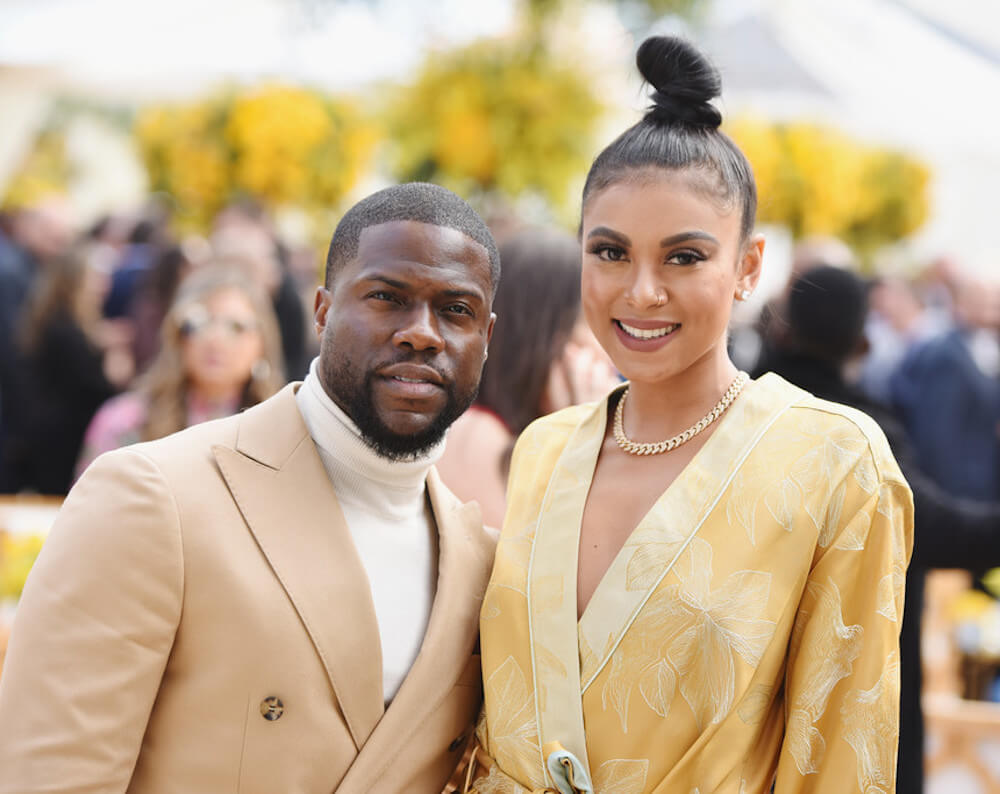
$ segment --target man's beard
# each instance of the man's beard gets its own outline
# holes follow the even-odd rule
[[[467,410],[478,394],[478,381],[469,389],[459,393],[453,382],[447,382],[441,386],[447,395],[445,404],[428,427],[414,434],[399,434],[388,428],[374,411],[374,386],[377,375],[371,370],[361,380],[352,366],[341,357],[325,365],[321,357],[320,366],[324,389],[357,425],[365,443],[379,456],[394,461],[408,461],[421,457],[439,443],[452,423]]]

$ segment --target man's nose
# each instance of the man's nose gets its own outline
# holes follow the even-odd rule
[[[405,316],[404,324],[395,332],[393,340],[396,345],[408,347],[414,350],[438,352],[444,348],[444,340],[440,334],[436,315],[432,307],[425,304],[417,304]]]

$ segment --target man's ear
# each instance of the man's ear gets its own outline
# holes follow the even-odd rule
[[[497,316],[495,313],[491,312],[487,330],[486,335],[486,342],[488,345],[491,340],[497,318]]]
[[[326,288],[321,286],[317,288],[314,304],[314,327],[318,338],[321,337],[326,325],[327,317],[332,298],[330,291]]]

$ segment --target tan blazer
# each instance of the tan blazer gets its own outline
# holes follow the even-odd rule
[[[0,792],[95,792],[315,794],[439,793],[460,755],[481,701],[480,667],[476,644],[478,616],[495,542],[483,529],[476,504],[460,505],[431,470],[427,489],[439,533],[439,576],[428,629],[417,659],[388,710],[383,709],[380,639],[368,582],[332,488],[289,386],[270,400],[235,417],[195,427],[165,439],[113,452],[96,460],[69,495],[28,582],[16,616],[0,687]]]

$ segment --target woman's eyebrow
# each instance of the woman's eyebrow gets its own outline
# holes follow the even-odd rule
[[[660,247],[665,248],[681,242],[685,242],[691,240],[701,240],[710,242],[717,245],[718,241],[714,236],[706,232],[700,231],[689,231],[673,235],[665,238],[660,241]]]
[[[624,246],[631,246],[631,240],[626,235],[604,226],[598,226],[589,232],[587,239],[599,236],[612,239]]]

